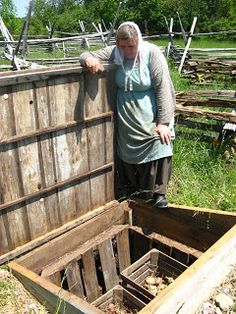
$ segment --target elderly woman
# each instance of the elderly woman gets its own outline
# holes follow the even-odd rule
[[[134,22],[126,22],[121,24],[116,33],[116,46],[109,46],[95,52],[86,52],[80,55],[80,60],[81,64],[87,67],[93,74],[103,70],[100,61],[111,61],[118,65],[116,71],[115,77],[117,88],[117,99],[116,103],[117,115],[117,146],[119,161],[121,166],[119,170],[122,184],[128,183],[135,195],[146,200],[154,206],[161,208],[167,207],[167,203],[166,194],[171,172],[171,163],[173,151],[171,142],[174,137],[174,133],[173,126],[174,122],[175,92],[170,77],[167,64],[164,56],[156,45],[143,41],[139,28]]]

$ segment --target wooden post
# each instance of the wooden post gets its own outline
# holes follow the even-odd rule
[[[92,24],[96,30],[98,34],[100,34],[103,45],[103,46],[107,46],[107,44],[103,35],[102,31],[101,24],[98,24],[98,26],[93,22]]]
[[[123,3],[123,1],[120,1],[120,2],[117,9],[113,22],[111,26],[111,28],[107,38],[106,44],[109,45],[110,40],[112,35],[114,31],[115,25],[119,14]]]
[[[181,73],[185,60],[187,53],[191,43],[193,32],[194,34],[194,30],[197,22],[197,17],[194,17],[193,23],[192,24],[192,28],[191,26],[189,37],[186,45],[185,48],[180,64],[179,69],[178,67],[178,72]]]
[[[23,42],[22,51],[21,55],[24,60],[26,56],[27,45],[28,31],[28,29],[31,16],[32,8],[33,4],[33,0],[31,0],[29,4],[29,7],[26,19],[24,24],[23,31]]]
[[[170,23],[170,27],[168,29],[169,37],[169,41],[168,43],[166,56],[168,59],[170,51],[172,45],[173,48],[174,45],[172,37],[173,25],[173,18],[171,18]],[[167,19],[166,21],[166,22],[168,26]]]
[[[14,56],[13,44],[11,44],[7,43],[6,46],[4,54],[4,56],[12,61],[12,64],[17,68],[15,69],[20,70],[20,66],[17,59],[15,55]],[[1,17],[0,18],[0,28],[5,42],[13,41],[13,38],[8,30],[5,25]],[[8,57],[9,55],[9,58]]]
[[[184,30],[182,22],[178,11],[175,13],[177,13],[181,29],[182,35],[184,40],[185,46],[187,43],[187,38],[185,30]]]

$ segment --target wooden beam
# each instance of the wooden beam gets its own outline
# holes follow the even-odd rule
[[[0,73],[0,86],[5,86],[17,84],[26,83],[37,81],[46,80],[50,78],[50,77],[67,75],[78,74],[82,73],[84,71],[88,71],[87,69],[79,65],[63,65],[65,66],[61,66],[46,68],[27,70],[23,70],[19,72],[10,72]],[[115,69],[115,65],[111,64],[103,64],[104,68],[105,71]]]
[[[203,252],[179,242],[167,237],[160,234],[156,232],[153,232],[149,234],[144,234],[144,233],[140,227],[136,226],[131,226],[130,229],[148,238],[154,242],[159,242],[169,247],[170,249],[169,253],[173,252],[174,249],[178,250],[189,256],[191,256],[196,259],[200,257],[203,253]],[[187,260],[186,258],[185,264],[187,264]],[[180,262],[184,263],[183,261]]]
[[[203,110],[196,108],[191,108],[185,107],[181,105],[176,105],[176,114],[180,114],[185,116],[196,117],[200,117],[209,118],[217,120],[231,122],[236,123],[236,115],[233,113],[224,112],[209,110]]]
[[[141,204],[140,204],[131,201],[130,206],[132,209],[133,221],[133,225],[136,225],[142,228],[144,233],[148,233],[155,232],[203,252],[205,251],[230,229],[236,222],[236,213],[193,207],[182,206],[171,204],[164,210],[160,209],[148,208]]]
[[[113,113],[114,112],[110,111],[105,113],[82,119],[84,120],[74,121],[69,121],[65,123],[56,125],[57,126],[51,126],[46,128],[42,128],[39,130],[33,131],[25,134],[17,135],[6,138],[0,139],[0,146],[3,145],[13,143],[27,139],[34,137],[38,137],[43,135],[50,134],[54,132],[75,127],[89,127],[89,124],[102,119],[111,118],[113,115]]]
[[[164,290],[142,310],[139,312],[140,314],[155,313],[161,314],[172,313],[186,314],[187,313],[195,313],[197,309],[210,295],[213,289],[219,285],[233,268],[236,262],[236,225],[235,225],[197,260],[170,285]]]
[[[52,313],[64,314],[65,313],[75,314],[82,313],[89,313],[100,314],[104,313],[95,307],[96,306],[91,305],[82,299],[48,281],[32,272],[16,262],[9,263],[9,265],[13,273],[13,275],[17,277],[31,294],[43,304]]]
[[[61,181],[57,182],[57,183],[46,188],[44,188],[38,191],[6,203],[0,205],[0,212],[14,206],[27,201],[33,201],[38,200],[44,196],[50,193],[54,193],[57,189],[62,188],[68,185],[76,184],[76,182],[80,181],[89,176],[96,175],[94,176],[101,174],[99,173],[108,171],[106,172],[112,171],[113,167],[113,163],[109,163],[85,173],[80,175],[72,176],[68,179]]]
[[[194,30],[197,22],[197,17],[194,17],[194,18],[190,31],[188,40],[186,45],[185,48],[180,64],[178,70],[179,73],[181,73],[183,67],[187,54],[189,48],[191,43],[193,32],[194,34]]]
[[[18,259],[18,262],[29,269],[39,274],[45,266],[50,264],[54,262],[55,260],[71,251],[75,250],[84,243],[94,237],[98,235],[107,229],[112,225],[120,225],[125,223],[125,210],[127,206],[127,202],[120,203],[115,201],[110,204],[111,205],[106,207],[88,220],[68,231],[64,229],[65,232],[57,237],[23,256]],[[62,243],[66,243],[68,245],[62,245]],[[78,219],[77,224],[80,220]]]
[[[83,254],[87,251],[92,249],[96,249],[98,245],[107,240],[122,232],[123,231],[127,231],[128,227],[128,225],[115,225],[106,230],[95,237],[87,241],[83,244],[77,249],[71,252],[68,252],[64,257],[60,256],[60,258],[52,263],[43,268],[42,275],[42,276],[46,278],[46,277],[50,276],[56,272],[65,269],[69,264],[74,262],[80,259]],[[127,236],[128,238],[128,233]]]
[[[113,201],[109,203],[108,202],[105,206],[101,206],[86,214],[70,222],[63,225],[63,226],[56,229],[21,246],[20,246],[13,250],[1,256],[0,257],[0,264],[2,264],[6,262],[8,262],[13,259],[46,243],[75,228],[83,224],[106,211],[112,208],[117,208],[117,207],[119,203],[117,201]]]

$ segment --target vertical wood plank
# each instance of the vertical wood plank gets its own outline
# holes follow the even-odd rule
[[[49,97],[51,105],[51,109],[52,125],[56,125],[64,123],[71,118],[71,108],[68,107],[70,94],[69,93],[68,83],[66,85],[67,78],[61,77],[56,79],[48,81],[49,87]],[[56,177],[59,181],[67,179],[72,176],[73,171],[72,168],[72,162],[70,154],[70,148],[71,128],[66,130],[61,130],[54,133],[53,142],[53,146],[55,162]],[[63,224],[71,220],[76,217],[75,195],[73,186],[68,186],[58,190],[58,198],[60,206],[60,215],[62,223]]]
[[[0,145],[0,181],[1,191],[0,202],[3,203],[9,202],[23,195],[23,189],[19,171],[19,161],[16,144]],[[4,233],[4,225],[3,221],[7,222],[8,229],[5,236],[1,239],[4,243],[4,238],[8,237],[9,245],[15,247],[25,243],[30,240],[28,222],[26,209],[22,203],[21,206],[14,206],[11,210],[7,210],[1,213],[3,229],[0,231]],[[15,125],[15,121],[13,107],[12,87],[1,87],[0,90],[0,138],[7,138],[16,134]],[[6,243],[2,246],[5,247]]]
[[[31,138],[31,139],[18,142],[18,150],[24,194],[27,195],[39,190],[41,183],[40,165],[37,138]],[[34,96],[32,83],[25,84],[20,84],[13,87],[13,104],[15,115],[15,120],[16,134],[22,134],[36,130],[36,119],[35,115],[36,113]],[[42,201],[36,201],[32,203],[27,202],[27,212],[30,229],[31,238],[33,239],[47,232],[48,230],[47,218],[44,205]]]
[[[104,95],[103,87],[104,87],[103,79],[101,75],[93,75],[90,73],[86,73],[85,76],[85,99],[84,97],[85,115],[87,118],[92,117],[105,112]],[[105,134],[105,120],[101,120],[90,124],[87,130],[87,137],[89,152],[88,150],[89,160],[89,169],[91,170],[104,164],[106,159]],[[91,188],[91,208],[105,204],[106,200],[106,174],[101,174],[98,176],[92,176],[90,180]]]
[[[88,302],[91,302],[98,298],[101,294],[101,291],[99,286],[98,283],[96,271],[96,267],[94,257],[93,250],[89,250],[83,254],[82,259],[84,268],[83,271],[83,275],[86,293],[87,298]]]
[[[73,261],[67,266],[66,270],[66,274],[69,291],[74,294],[82,298],[85,298],[84,293],[81,275],[80,272],[80,267],[79,269],[78,261]]]
[[[57,272],[51,275],[47,278],[49,281],[53,283],[59,287],[61,287],[61,277],[60,272]]]
[[[10,234],[9,233],[9,228],[6,228],[5,224],[4,223],[4,217],[7,218],[6,215],[6,213],[1,213],[0,216],[0,254],[4,254],[4,253],[9,251],[13,247],[11,239],[12,238]]]
[[[107,119],[105,123],[105,162],[108,163],[113,162],[114,158],[114,153],[113,149],[114,145],[113,130],[113,116],[111,119]],[[109,201],[114,199],[115,198],[114,187],[114,174],[115,176],[114,165],[112,171],[107,172],[106,177],[106,200]]]
[[[119,280],[116,269],[116,264],[113,250],[112,243],[111,239],[109,239],[102,242],[102,243],[98,245],[99,252],[102,268],[105,283],[106,289],[107,291],[111,289],[120,282],[119,281]]]
[[[119,233],[116,236],[118,253],[119,263],[119,271],[121,272],[131,264],[130,254],[129,237],[129,233],[128,229],[124,229],[126,230],[123,230]]]
[[[55,184],[56,180],[54,154],[52,136],[50,135],[45,135],[40,137],[39,145],[40,163],[40,169],[41,176],[42,188]],[[48,95],[47,82],[42,80],[34,83],[34,89],[37,115],[36,116],[36,124],[38,129],[43,129],[51,126],[51,116],[50,103]],[[49,229],[51,230],[61,225],[59,210],[58,198],[56,193],[55,193],[43,199],[46,212]]]
[[[73,175],[78,175],[86,172],[89,170],[88,155],[87,130],[83,125],[75,127],[72,133],[72,141],[70,146],[72,159],[72,167]],[[84,80],[82,75],[74,77],[74,78],[69,85],[69,92],[70,96],[69,105],[73,110],[71,113],[71,119],[77,121],[83,120],[84,116]],[[90,185],[88,177],[87,179],[79,182],[75,186],[75,195],[76,203],[77,217],[78,217],[86,213],[91,209],[90,196]]]

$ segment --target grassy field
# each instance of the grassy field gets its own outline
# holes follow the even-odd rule
[[[190,48],[235,48],[236,44],[235,40],[228,40],[220,38],[216,40],[216,39],[210,37],[206,37],[202,36],[203,37],[198,37],[194,38],[193,36],[191,43]],[[166,47],[168,43],[168,38],[166,39],[158,39],[152,40],[152,42],[159,46],[163,46]],[[177,37],[173,37],[174,44],[175,46],[184,47],[184,40],[179,36]]]
[[[168,191],[168,198],[170,202],[178,204],[224,210],[236,211],[236,195],[235,191],[236,185],[236,160],[235,156],[227,159],[223,158],[226,147],[213,145],[214,138],[208,142],[203,142],[199,131],[194,133],[187,129],[179,133],[180,129],[177,125],[176,130],[177,135],[174,143],[173,172]],[[235,90],[235,80],[231,81],[222,79],[207,85],[203,84],[199,85],[194,85],[188,79],[181,77],[172,63],[170,62],[169,66],[172,78],[176,91],[215,90]],[[222,42],[207,40],[205,39],[200,41],[193,41],[193,46],[199,44],[197,47],[230,47],[231,42]],[[236,145],[231,148],[236,149]]]

